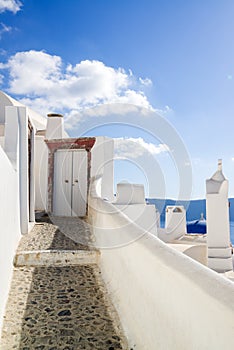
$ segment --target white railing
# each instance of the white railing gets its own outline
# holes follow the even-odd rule
[[[228,280],[188,257],[170,247],[154,236],[144,231],[111,204],[98,197],[94,189],[96,180],[93,180],[91,188],[91,193],[89,205],[89,217],[93,227],[97,245],[101,252],[101,266],[103,277],[119,316],[129,342],[129,346],[135,349],[190,350],[213,349],[229,349],[233,342],[234,308],[234,284]]]

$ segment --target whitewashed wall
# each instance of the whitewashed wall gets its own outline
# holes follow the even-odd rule
[[[101,267],[104,280],[112,298],[129,341],[129,346],[135,349],[144,350],[152,349],[165,350],[193,350],[210,349],[214,350],[229,349],[233,342],[234,322],[234,284],[188,257],[170,247],[151,234],[143,234],[141,229],[135,223],[130,224],[127,217],[122,212],[117,212],[113,205],[98,198],[91,198],[89,213],[98,247],[101,251]]]
[[[114,199],[113,192],[113,163],[114,145],[114,140],[106,137],[96,137],[96,140],[94,146],[91,151],[91,177],[100,177],[100,186],[99,190],[101,198],[108,198],[109,201],[112,201]]]
[[[44,141],[44,136],[40,136],[36,135],[35,150],[35,210],[46,210],[47,206],[47,194],[48,174],[48,148],[45,142]]]
[[[29,221],[34,222],[34,135],[36,130],[45,130],[46,119],[31,110],[26,108],[16,101],[0,91],[0,142],[4,149],[0,145],[0,243],[0,276],[1,280],[0,285],[0,329],[2,324],[5,305],[7,300],[13,268],[13,260],[16,249],[22,233],[27,233],[30,228]],[[30,208],[29,206],[28,181],[28,145],[27,141],[28,137],[28,120],[29,118],[33,127],[31,153],[32,153],[30,170],[31,174]]]
[[[0,303],[0,328],[3,320],[3,315],[8,295],[13,268],[13,260],[16,249],[21,236],[20,231],[19,213],[18,176],[16,171],[1,147],[0,148],[0,192],[1,196],[0,205],[0,269],[1,282]]]
[[[25,106],[16,100],[4,93],[5,92],[0,91],[0,124],[4,124],[5,122],[5,107],[8,106],[25,107]],[[34,111],[29,108],[27,108],[28,113],[32,122],[37,130],[45,130],[46,126],[46,118]]]

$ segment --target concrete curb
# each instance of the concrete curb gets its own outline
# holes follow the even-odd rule
[[[58,266],[83,265],[95,264],[99,263],[100,252],[96,250],[89,251],[79,250],[41,250],[35,251],[24,251],[20,252],[15,255],[13,263],[15,267],[30,266],[34,267],[39,266],[51,266],[49,265]]]

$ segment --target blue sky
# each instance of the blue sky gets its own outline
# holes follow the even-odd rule
[[[148,125],[151,132],[144,131],[145,108],[160,114],[174,129],[173,137],[183,142],[190,158],[193,175],[192,180],[192,198],[205,197],[205,179],[215,171],[218,157],[223,159],[224,172],[230,181],[230,195],[234,196],[234,152],[233,148],[234,86],[234,2],[230,0],[183,1],[179,0],[146,0],[142,1],[132,0],[120,1],[96,0],[26,0],[0,0],[0,65],[1,89],[17,99],[44,114],[55,110],[64,114],[67,126],[71,135],[88,134],[104,134],[118,138],[119,156],[126,159],[116,161],[116,182],[123,180],[145,183],[150,196],[158,196],[177,197],[179,192],[178,185],[181,174],[174,158],[175,150],[165,148],[168,144],[165,139],[159,139],[157,120],[152,117]],[[108,108],[101,105],[120,104],[136,104],[142,108],[130,112],[128,107]],[[150,165],[155,161],[155,169],[149,175],[147,161]],[[86,110],[96,106],[100,107],[98,113]],[[119,122],[118,126],[113,126],[112,121]],[[185,159],[187,168],[190,161]],[[138,113],[136,119],[133,113]],[[134,123],[138,119],[139,124]]]

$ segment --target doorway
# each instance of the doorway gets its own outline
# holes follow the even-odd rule
[[[87,195],[87,166],[88,162],[86,150],[78,150],[60,149],[55,152],[54,159],[54,182],[53,205],[53,214],[56,216],[79,216],[81,217],[86,215]]]

